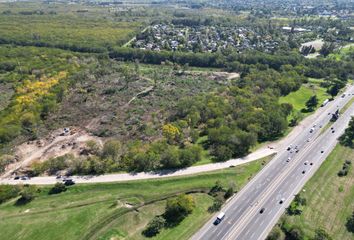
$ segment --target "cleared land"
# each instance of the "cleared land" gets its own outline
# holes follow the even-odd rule
[[[162,212],[164,208],[164,202],[166,198],[174,196],[179,193],[194,191],[206,192],[219,180],[226,187],[235,184],[238,190],[253,176],[258,172],[269,159],[267,158],[237,167],[219,171],[187,177],[158,180],[138,181],[126,183],[108,184],[80,185],[74,186],[64,193],[57,195],[48,195],[49,188],[40,188],[42,190],[34,200],[25,206],[14,206],[15,199],[0,205],[0,230],[4,239],[93,239],[97,238],[108,239],[115,237],[119,239],[127,238],[132,239],[143,239],[141,232],[145,225],[153,216]],[[185,239],[193,234],[196,229],[210,216],[206,210],[211,204],[212,200],[210,196],[204,193],[193,194],[197,203],[197,207],[192,214],[180,223],[177,227],[167,229],[157,236],[157,239]],[[45,224],[46,232],[42,231]]]
[[[5,16],[0,16],[0,35],[2,40],[32,43],[46,43],[54,45],[59,45],[66,44],[87,47],[96,47],[117,46],[122,44],[132,36],[140,28],[140,23],[136,22],[118,22],[101,19],[88,19],[82,17],[67,15],[50,16],[46,15],[28,15],[7,15]]]
[[[311,179],[304,187],[306,191],[301,194],[307,199],[307,206],[303,208],[302,214],[298,216],[286,216],[285,220],[285,224],[291,226],[297,226],[304,230],[305,234],[307,235],[307,239],[311,237],[316,229],[323,228],[330,234],[333,239],[337,239],[348,240],[353,239],[353,234],[349,233],[345,227],[346,219],[352,212],[354,208],[354,172],[352,167],[347,176],[339,178],[337,174],[342,167],[345,160],[349,160],[354,161],[354,149],[348,148],[338,145]]]

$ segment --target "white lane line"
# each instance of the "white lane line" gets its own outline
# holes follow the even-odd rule
[[[251,238],[252,240],[255,233],[254,231],[251,236]]]
[[[256,218],[256,219],[255,221],[256,225],[259,220],[259,218]]]
[[[247,236],[249,234],[250,230],[251,229],[248,229],[245,235]]]
[[[264,224],[264,220],[263,220],[260,225],[262,226]]]
[[[218,229],[216,228],[211,232],[213,233]]]
[[[216,235],[218,236],[223,232],[221,231]]]

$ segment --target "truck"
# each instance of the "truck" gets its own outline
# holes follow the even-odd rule
[[[217,216],[215,222],[214,220],[214,225],[218,225],[224,218],[225,217],[225,213],[224,212],[220,212]]]
[[[329,101],[329,99],[328,99],[324,100],[324,101],[321,105],[321,107],[324,107]]]

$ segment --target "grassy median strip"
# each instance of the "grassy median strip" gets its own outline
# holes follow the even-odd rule
[[[348,231],[346,227],[346,220],[351,214],[354,209],[354,171],[351,167],[348,176],[340,177],[336,174],[342,169],[343,163],[347,160],[354,161],[354,149],[338,145],[322,165],[316,173],[304,187],[305,192],[300,193],[306,199],[307,205],[302,210],[302,214],[293,216],[285,215],[283,221],[283,226],[289,229],[296,227],[301,229],[305,235],[305,239],[311,239],[317,229],[323,229],[334,239],[348,240],[353,239],[353,234]]]
[[[227,169],[190,176],[169,178],[154,180],[148,180],[118,183],[92,184],[80,184],[70,187],[66,192],[56,195],[48,195],[49,187],[42,187],[35,199],[26,205],[18,206],[14,205],[16,198],[0,205],[0,230],[2,238],[7,239],[82,239],[93,230],[98,234],[90,235],[88,239],[111,239],[111,237],[130,239],[145,239],[141,233],[145,226],[155,215],[163,212],[166,198],[175,196],[180,193],[194,191],[193,195],[197,205],[192,214],[185,219],[177,227],[164,229],[155,239],[186,239],[194,233],[210,216],[206,209],[212,204],[212,197],[206,194],[216,181],[220,181],[226,188],[233,183],[238,190],[243,186],[272,158],[268,157],[253,162]]]

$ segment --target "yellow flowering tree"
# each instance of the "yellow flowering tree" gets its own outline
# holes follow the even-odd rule
[[[169,143],[172,143],[178,140],[181,134],[180,130],[175,126],[171,124],[165,124],[164,126],[163,124],[162,130],[163,136],[167,139]]]

